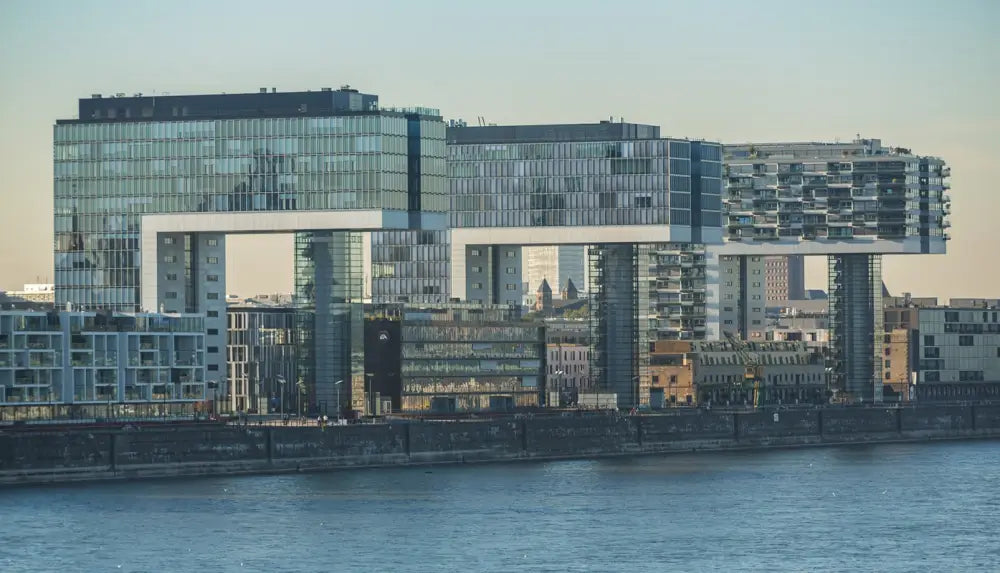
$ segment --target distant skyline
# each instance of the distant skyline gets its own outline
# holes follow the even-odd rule
[[[494,5],[454,1],[352,3],[300,1],[287,11],[260,1],[143,3],[97,0],[85,3],[11,0],[0,4],[0,231],[0,289],[16,290],[38,278],[52,280],[52,126],[56,119],[75,117],[78,98],[95,93],[153,93],[252,92],[264,86],[287,91],[348,84],[379,96],[383,104],[437,107],[446,118],[485,119],[499,124],[597,121],[609,117],[660,125],[664,135],[726,142],[854,139],[856,133],[946,159],[952,169],[953,216],[947,256],[885,256],[883,277],[892,293],[942,297],[1000,297],[1000,268],[991,263],[996,246],[993,164],[1000,158],[1000,46],[993,26],[1000,16],[1000,3],[989,0],[941,3],[920,0],[868,2],[847,0],[833,4],[769,0],[754,2],[530,2],[514,0]],[[230,291],[245,294],[291,290],[291,245],[287,237],[238,237],[230,240]],[[807,258],[807,287],[826,289],[825,258]]]

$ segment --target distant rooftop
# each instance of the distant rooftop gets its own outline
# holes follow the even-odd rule
[[[753,159],[804,159],[808,158],[865,157],[875,159],[914,156],[910,148],[883,146],[881,139],[865,139],[859,138],[849,142],[772,142],[756,143],[752,142],[724,145],[724,158],[728,160]]]
[[[520,143],[551,142],[573,142],[660,139],[660,126],[633,123],[615,122],[606,120],[598,123],[570,124],[508,125],[466,126],[463,122],[452,122],[447,129],[446,137],[448,144]]]
[[[377,95],[362,93],[346,85],[339,89],[325,88],[315,91],[278,92],[276,88],[260,88],[258,92],[248,93],[197,94],[179,95],[134,93],[130,95],[119,93],[109,96],[94,93],[90,98],[80,98],[78,119],[60,120],[56,123],[94,123],[150,121],[182,121],[274,117],[316,117],[373,113],[395,113],[440,116],[440,111],[432,108],[380,108]]]

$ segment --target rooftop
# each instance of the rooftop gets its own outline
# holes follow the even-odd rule
[[[315,91],[278,92],[276,88],[260,88],[258,92],[246,93],[197,94],[180,95],[135,93],[131,95],[117,93],[111,96],[96,94],[79,100],[78,118],[58,120],[57,124],[159,121],[180,121],[280,117],[314,117],[384,113],[440,117],[440,111],[432,108],[397,108],[379,107],[378,95],[361,93],[347,85],[339,89],[325,88]]]

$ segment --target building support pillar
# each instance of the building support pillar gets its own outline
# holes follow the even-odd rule
[[[311,407],[320,415],[337,416],[339,411],[364,411],[364,396],[363,277],[362,234],[343,231],[314,231],[295,233],[295,300],[298,324],[297,328],[303,355],[300,361],[300,374],[308,389]]]
[[[618,407],[627,409],[638,406],[640,402],[639,386],[641,351],[644,345],[648,357],[648,336],[639,327],[639,278],[637,260],[638,247],[628,244],[596,245],[589,250],[589,268],[590,316],[593,346],[593,359],[591,370],[600,391],[616,393]]]
[[[828,257],[830,345],[834,364],[833,381],[834,387],[844,391],[858,401],[878,403],[882,401],[882,374],[884,327],[883,292],[880,255],[850,254],[846,255],[832,255]]]

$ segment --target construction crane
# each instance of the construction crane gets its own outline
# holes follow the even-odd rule
[[[744,373],[742,385],[743,388],[752,388],[752,393],[753,404],[755,408],[759,408],[763,399],[761,389],[764,379],[764,369],[757,358],[747,350],[747,346],[745,342],[737,338],[731,332],[725,332],[725,337],[732,347],[737,352],[744,367]]]

